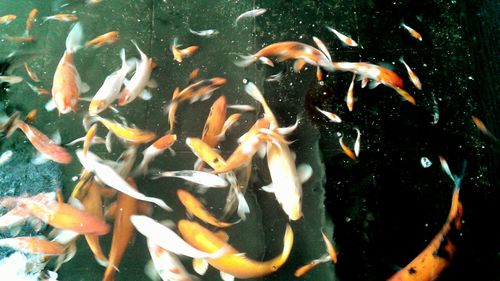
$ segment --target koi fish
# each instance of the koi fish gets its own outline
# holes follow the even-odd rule
[[[359,129],[357,128],[354,129],[357,131],[357,136],[354,146],[354,153],[356,157],[358,157],[360,152],[360,145],[361,133]]]
[[[178,49],[179,45],[177,45],[177,38],[174,38],[174,40],[171,46],[171,50],[173,54],[175,60],[180,63],[181,62],[186,58],[191,57],[199,48],[199,46],[192,46],[182,49]]]
[[[4,247],[8,247],[25,253],[34,254],[39,254],[47,256],[54,255],[60,255],[65,252],[65,248],[56,242],[49,241],[44,238],[40,237],[17,237],[13,238],[8,238],[0,239],[0,246]]]
[[[422,89],[422,85],[419,79],[413,71],[404,60],[403,57],[400,57],[399,61],[404,65],[407,71],[411,81],[417,89],[421,90]]]
[[[115,274],[123,256],[134,233],[134,227],[131,222],[130,218],[137,213],[137,200],[123,193],[119,193],[117,196],[117,207],[118,213],[115,215],[113,231],[113,235],[109,257],[109,264],[106,269],[103,279],[103,281],[108,281],[115,280]],[[135,183],[130,177],[128,181],[132,187],[136,188]]]
[[[335,71],[331,61],[325,53],[309,45],[303,43],[291,41],[285,41],[283,42],[278,42],[265,47],[253,55],[243,56],[241,61],[236,62],[236,66],[245,67],[259,60],[271,66],[273,66],[267,62],[268,57],[277,57],[279,61],[294,60],[311,64],[311,65],[323,68],[328,71]]]
[[[145,174],[148,169],[148,165],[154,158],[158,156],[162,153],[168,148],[174,155],[174,153],[171,147],[175,142],[177,140],[177,136],[174,134],[167,134],[157,140],[150,146],[143,151],[143,159],[139,165],[138,169],[137,169],[140,173]]]
[[[226,83],[226,79],[218,77],[200,81],[190,85],[184,89],[173,98],[171,102],[182,102],[188,100],[193,103],[200,99],[203,100],[210,98],[211,94]]]
[[[500,141],[492,134],[481,120],[477,117],[472,115],[471,117],[473,121],[476,126],[481,132],[489,137],[495,141],[495,142],[500,143]]]
[[[208,145],[213,148],[217,146],[219,142],[219,138],[218,137],[221,133],[224,125],[226,113],[226,100],[225,96],[220,96],[213,104],[211,108],[205,124],[203,130],[202,136],[201,140]]]
[[[120,94],[120,90],[126,76],[129,72],[135,68],[135,64],[131,64],[127,63],[125,55],[125,50],[121,48],[120,52],[120,56],[122,63],[121,68],[117,70],[108,76],[106,78],[102,85],[92,99],[89,106],[89,113],[91,116],[96,115],[105,110],[112,103],[117,99]]]
[[[324,255],[318,259],[315,259],[311,261],[305,265],[300,267],[294,272],[294,276],[297,277],[301,277],[315,267],[320,264],[325,263],[330,261],[330,256],[326,254]]]
[[[247,18],[254,18],[263,14],[268,10],[266,9],[261,8],[259,9],[254,9],[243,13],[239,15],[236,19],[234,23],[234,26],[237,26],[238,22],[242,19]]]
[[[17,18],[17,16],[12,14],[8,15],[0,16],[0,24],[6,24],[6,25],[10,23]]]
[[[184,170],[182,171],[171,171],[161,172],[155,175],[154,174],[154,178],[165,177],[175,177],[183,179],[197,184],[205,187],[216,188],[220,188],[227,187],[228,183],[222,178],[218,176],[213,174],[200,171],[188,170]]]
[[[7,36],[7,35],[3,37],[6,39],[6,40],[18,43],[31,43],[35,41],[33,37],[31,36]]]
[[[68,22],[77,21],[78,19],[78,17],[76,15],[72,14],[55,14],[57,15],[47,16],[49,17],[44,17],[44,22],[50,20],[54,20],[64,22]]]
[[[83,34],[82,28],[80,23],[76,23],[69,33],[66,42],[66,49],[58,65],[54,74],[52,89],[52,98],[60,114],[65,114],[71,111],[76,111],[77,107],[77,104],[80,94],[88,91],[89,89],[88,85],[82,82],[79,74],[74,64],[74,55],[77,50],[81,48],[80,44]]]
[[[28,82],[27,81],[28,86],[36,93],[39,95],[48,95],[50,94],[49,90],[35,86]]]
[[[147,143],[151,141],[156,138],[156,134],[152,132],[129,127],[121,124],[115,121],[113,121],[103,118],[98,115],[96,115],[88,118],[88,122],[91,124],[97,122],[97,121],[101,123],[110,131],[115,135],[121,139],[133,143],[138,144],[143,143]]]
[[[203,37],[207,37],[208,38],[213,37],[219,34],[219,31],[214,29],[211,29],[199,31],[192,30],[190,27],[189,30],[192,34]]]
[[[223,169],[227,164],[220,154],[213,150],[213,148],[206,144],[201,139],[188,137],[185,142],[186,144],[198,158],[202,160],[214,169]]]
[[[349,111],[352,111],[354,106],[354,86],[355,74],[354,74],[350,85],[347,92],[346,101],[345,99]]]
[[[245,112],[251,111],[255,111],[255,107],[250,105],[246,105],[234,104],[232,105],[227,105],[226,108],[231,109],[232,109]]]
[[[7,83],[11,84],[15,84],[19,83],[23,81],[23,78],[19,76],[2,76],[4,75],[0,76],[0,83],[6,82]]]
[[[22,121],[16,121],[16,126],[25,134],[28,139],[39,153],[45,157],[55,162],[63,164],[67,164],[71,162],[72,158],[70,154],[64,148],[60,146],[52,140],[42,133],[35,128],[29,125]]]
[[[283,70],[275,74],[268,76],[266,79],[267,82],[280,82],[283,78],[286,71],[283,68]]]
[[[169,125],[169,133],[172,133],[174,128],[175,122],[175,114],[179,104],[178,102],[173,102],[173,101],[180,92],[179,87],[176,87],[172,95],[172,101],[170,104],[167,109],[168,113]]]
[[[118,100],[118,105],[123,106],[131,102],[135,99],[140,95],[151,95],[145,88],[147,86],[152,87],[156,86],[154,81],[150,79],[151,74],[154,64],[152,58],[148,58],[145,53],[142,52],[135,41],[132,42],[140,54],[141,59],[137,64],[135,73],[122,91]]]
[[[119,39],[119,33],[116,31],[112,31],[98,36],[86,42],[85,45],[86,48],[93,47],[97,48],[101,47],[105,45],[112,44],[118,41]]]
[[[406,29],[410,34],[413,37],[420,41],[422,41],[422,37],[420,33],[417,32],[417,31],[410,27],[405,24],[406,23],[401,22],[400,26]]]
[[[335,263],[337,263],[337,254],[333,245],[325,234],[322,231],[322,236],[326,246],[329,259]]]
[[[149,238],[147,242],[148,249],[152,258],[153,263],[155,270],[163,281],[192,281],[191,277],[184,267],[182,263],[175,255],[153,243]],[[146,267],[145,271],[148,276],[156,276],[156,274]]]
[[[189,77],[188,84],[192,84],[197,80],[199,75],[199,70],[200,72],[199,68],[194,69],[190,74]]]
[[[241,116],[241,114],[237,113],[236,113],[229,116],[224,123],[224,124],[220,133],[217,137],[220,140],[224,138],[227,131],[228,130],[235,124],[237,123]]]
[[[353,160],[356,160],[356,156],[354,152],[342,142],[343,137],[340,137],[339,140],[340,145],[343,151],[347,156]]]
[[[149,197],[138,191],[123,179],[114,169],[107,165],[103,164],[101,159],[96,155],[89,151],[85,156],[82,150],[77,150],[76,153],[80,161],[84,168],[94,173],[99,180],[106,185],[123,193],[138,200],[154,203],[160,207],[165,210],[170,211],[171,209],[164,201],[158,198]]]
[[[235,223],[226,223],[221,221],[217,219],[211,214],[209,212],[203,205],[199,200],[190,193],[181,189],[178,189],[177,192],[179,199],[186,209],[188,213],[193,215],[198,218],[204,222],[219,228],[223,228],[228,227]]]
[[[216,251],[206,252],[202,250],[198,250],[199,247],[194,247],[189,244],[173,231],[167,227],[146,216],[137,215],[133,215],[130,219],[135,228],[149,240],[153,243],[166,250],[173,253],[194,258],[210,258],[208,259],[218,258],[224,255],[228,252],[228,247],[221,248]]]
[[[322,110],[318,107],[315,106],[315,109],[321,113],[328,118],[331,122],[340,123],[342,122],[341,118],[337,115],[334,113]]]
[[[327,29],[332,32],[346,45],[352,47],[357,47],[358,45],[359,44],[352,39],[351,38],[344,35],[339,32],[333,28],[327,26]]]
[[[40,80],[37,74],[31,70],[27,63],[24,63],[24,66],[26,71],[31,79],[36,82],[39,82]]]
[[[214,233],[195,222],[191,222],[186,220],[180,220],[178,223],[178,229],[184,239],[190,244],[202,251],[211,252],[217,252],[227,248],[227,252],[224,256],[204,261],[221,271],[221,276],[233,276],[241,279],[256,278],[268,275],[278,270],[287,260],[292,248],[294,237],[291,227],[287,225],[283,240],[283,249],[281,254],[270,260],[266,261],[257,261],[250,259],[233,248],[224,240]]]
[[[38,9],[34,8],[35,9],[32,9],[28,15],[26,23],[25,34],[27,36],[29,35],[29,31],[30,32],[37,17],[39,12]]]

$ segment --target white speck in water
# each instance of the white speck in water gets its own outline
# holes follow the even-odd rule
[[[248,83],[248,80],[247,79],[243,79],[243,83],[246,84]]]
[[[423,168],[427,168],[431,166],[432,164],[432,162],[426,157],[422,157],[421,160],[421,164]]]
[[[347,223],[351,221],[352,219],[350,217],[346,217],[345,220]]]
[[[469,80],[473,80],[475,79],[471,76],[469,76],[468,78]]]
[[[339,138],[340,137],[343,135],[339,132],[336,132],[336,134]]]
[[[78,176],[74,176],[70,179],[74,182],[76,182],[78,180]]]

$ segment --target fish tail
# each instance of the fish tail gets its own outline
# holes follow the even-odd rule
[[[72,28],[67,37],[66,42],[66,52],[70,53],[74,53],[77,51],[82,48],[83,29],[81,25],[78,21]]]
[[[246,214],[251,212],[250,211],[249,206],[243,194],[238,190],[237,189],[236,194],[238,201],[238,208],[237,212],[239,216],[242,220],[246,220]]]
[[[250,65],[251,64],[255,63],[259,58],[253,55],[240,55],[241,60],[235,62],[235,65],[239,67],[246,67]]]
[[[461,183],[465,174],[466,166],[467,166],[467,162],[468,161],[464,160],[462,170],[459,175],[452,174],[450,169],[445,158],[443,156],[439,156],[441,166],[443,170],[453,181],[455,186],[455,190],[459,190],[461,186]]]

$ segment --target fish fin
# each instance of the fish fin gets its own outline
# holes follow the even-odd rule
[[[326,55],[330,62],[332,61],[332,58],[325,44],[318,38],[314,36],[313,35],[313,39],[315,43],[322,52]]]
[[[149,260],[146,264],[144,268],[144,272],[146,276],[148,276],[151,280],[156,281],[161,281],[161,278],[156,269],[154,264],[152,260]]]
[[[76,254],[77,249],[76,244],[74,241],[70,243],[70,245],[66,248],[66,252],[62,255],[59,255],[56,261],[56,265],[54,271],[57,272],[63,264],[71,260]]]
[[[246,67],[254,63],[259,59],[253,55],[240,55],[241,60],[235,62],[235,65],[239,67]]]
[[[211,94],[206,94],[202,96],[201,97],[201,101],[203,101],[207,100],[211,98],[212,94],[210,93]]]
[[[150,88],[158,88],[158,83],[155,81],[157,80],[151,79],[147,82],[146,86]]]
[[[194,258],[192,261],[193,269],[195,272],[202,276],[205,274],[208,268],[208,264],[209,265],[206,259]]]
[[[265,143],[261,145],[257,152],[258,156],[262,159],[266,156],[267,150],[267,144]]]
[[[241,192],[237,191],[236,194],[238,201],[238,208],[237,212],[239,216],[242,220],[246,220],[246,214],[251,212],[250,211],[249,206],[244,196]]]
[[[85,208],[81,201],[74,197],[70,197],[68,200],[68,204],[69,204],[74,207],[80,210],[85,210]]]
[[[140,97],[140,98],[146,101],[150,100],[152,97],[152,93],[146,89],[145,89],[141,92]]]
[[[168,220],[163,220],[159,222],[161,224],[166,227],[170,229],[175,229],[176,227],[176,223],[174,221],[170,220],[166,219]]]
[[[361,88],[365,88],[367,85],[369,81],[370,80],[366,77],[363,77],[359,76],[360,80],[362,81],[361,84]]]
[[[313,170],[311,166],[307,164],[301,164],[297,169],[299,180],[302,183],[306,182],[312,175],[313,174]]]
[[[194,170],[198,169],[196,168],[203,165],[203,163],[204,163],[202,159],[199,158],[195,161],[193,170]]]
[[[271,183],[265,186],[262,186],[261,189],[266,192],[270,193],[274,193],[273,184]]]
[[[168,149],[172,156],[176,156],[176,154],[175,150],[170,147]]]
[[[53,237],[51,241],[54,242],[56,242],[60,244],[66,244],[70,243],[76,239],[79,235],[79,234],[73,231],[69,230],[57,230],[59,231],[52,232],[48,235],[51,237]]]
[[[110,130],[106,136],[105,141],[105,145],[108,152],[111,153],[112,149],[112,133]]]
[[[271,67],[274,67],[274,64],[269,58],[265,57],[259,57],[259,61]]]
[[[70,53],[74,53],[82,47],[83,30],[81,25],[78,21],[72,28],[68,35],[66,39],[66,52]]]
[[[31,163],[35,165],[40,165],[44,164],[50,160],[42,154],[38,153],[37,153],[35,157],[31,159]]]
[[[373,80],[369,82],[368,87],[369,89],[373,89],[380,85],[382,83],[379,81]]]
[[[277,127],[277,132],[281,135],[287,135],[291,133],[296,130],[298,126],[301,119],[301,117],[297,117],[296,122],[292,125],[288,127],[278,128]]]
[[[222,271],[220,271],[220,276],[223,281],[234,281],[235,277],[229,274]]]
[[[304,67],[306,63],[304,60],[298,59],[299,60],[295,60],[293,64],[293,68],[294,72],[299,73]]]
[[[90,90],[90,86],[86,83],[81,81],[80,80],[79,87],[81,93],[85,93],[89,91]]]
[[[8,228],[10,236],[13,237],[17,237],[20,232],[20,231],[22,227],[22,225],[17,225],[19,226],[10,227]]]
[[[57,108],[57,106],[53,99],[49,100],[45,105],[45,107],[46,111],[50,112]]]
[[[55,143],[59,145],[61,144],[61,135],[59,131],[60,130],[57,130],[52,134],[50,139]]]

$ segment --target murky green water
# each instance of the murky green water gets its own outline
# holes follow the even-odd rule
[[[132,1],[106,0],[94,5],[69,1],[0,1],[0,15],[15,14],[18,19],[7,25],[0,25],[0,35],[21,36],[27,15],[35,7],[41,12],[32,31],[34,43],[16,43],[0,38],[0,59],[13,52],[38,54],[28,62],[41,79],[39,83],[31,82],[22,67],[12,72],[37,86],[50,90],[55,69],[65,49],[64,42],[72,24],[55,21],[43,22],[43,17],[59,13],[74,13],[83,27],[85,41],[110,31],[119,31],[121,41],[96,49],[82,49],[75,55],[75,64],[82,78],[91,88],[83,97],[92,97],[108,75],[120,66],[119,50],[124,47],[128,58],[140,56],[130,41],[135,40],[139,46],[157,65],[152,75],[158,84],[150,101],[136,100],[120,109],[119,114],[138,127],[162,134],[168,130],[168,120],[164,112],[176,87],[185,88],[192,69],[200,68],[200,78],[223,77],[228,81],[210,100],[182,105],[177,114],[175,156],[165,152],[151,164],[152,168],[167,170],[191,169],[196,158],[185,144],[186,137],[200,137],[211,105],[218,96],[225,95],[229,104],[256,104],[244,91],[243,79],[255,82],[261,89],[282,126],[289,126],[301,117],[299,128],[288,139],[296,141],[289,146],[297,155],[296,164],[309,163],[315,173],[303,186],[303,219],[291,223],[295,236],[293,250],[286,264],[274,274],[253,280],[298,280],[292,275],[297,268],[322,255],[325,251],[321,230],[334,240],[339,254],[339,264],[321,264],[299,280],[385,280],[413,259],[432,239],[446,219],[453,184],[440,169],[438,155],[445,155],[454,171],[458,171],[463,160],[467,159],[469,164],[462,194],[464,205],[464,226],[455,258],[440,280],[456,280],[460,276],[476,276],[471,272],[485,265],[483,280],[494,280],[494,261],[498,261],[498,239],[494,240],[495,233],[486,234],[495,248],[483,241],[475,242],[486,229],[483,212],[495,210],[497,200],[496,183],[489,181],[486,154],[495,153],[492,142],[481,134],[470,120],[471,113],[485,119],[489,111],[480,106],[472,94],[479,78],[469,65],[472,61],[463,19],[469,19],[473,5],[448,1],[248,1],[212,0],[208,1]],[[273,69],[260,64],[241,69],[234,64],[240,55],[253,53],[270,44],[281,41],[298,41],[313,45],[312,35],[325,41],[334,61],[370,62],[390,67],[404,79],[405,87],[417,99],[417,107],[404,102],[389,88],[380,86],[373,90],[355,86],[356,102],[354,112],[348,112],[344,100],[352,75],[348,73],[325,73],[324,84],[316,80],[314,67],[310,66],[300,73],[292,73],[292,63],[277,63]],[[255,157],[252,166],[252,173],[246,196],[252,210],[247,220],[228,229],[231,245],[255,259],[270,259],[281,251],[283,233],[288,220],[273,196],[259,189],[270,182],[266,161]],[[19,110],[24,114],[35,108],[40,110],[34,126],[49,135],[59,130],[63,144],[86,134],[81,123],[89,102],[80,101],[78,112],[59,116],[55,111],[47,112],[44,107],[51,97],[36,94],[24,83],[12,85],[0,99],[9,112]],[[175,210],[168,213],[155,206],[153,218],[175,220],[188,218],[176,195],[177,188],[194,189],[183,180],[136,177],[141,192],[164,199]],[[105,269],[96,263],[84,239],[79,237],[77,256],[59,269],[60,280],[101,280]],[[120,264],[116,280],[148,280],[143,267],[150,258],[144,237],[137,233]],[[82,168],[76,157],[70,165],[45,164],[39,167],[60,176],[64,194],[68,197]],[[225,158],[237,147],[236,139],[248,130],[262,112],[246,112],[219,148]],[[28,162],[34,151],[19,131],[0,144],[1,152],[11,149],[28,156],[16,161]],[[352,146],[356,135],[355,127],[362,132],[361,154],[357,161],[350,160],[339,147],[339,135]],[[216,215],[221,214],[226,194],[225,190],[211,190],[200,196]],[[198,45],[199,51],[181,63],[174,61],[170,48],[175,37],[183,46]],[[414,89],[398,59],[403,55],[424,84],[422,92]],[[346,48],[325,26],[331,26],[352,36],[363,48]],[[102,146],[93,146],[92,151],[106,159],[116,159],[124,149],[117,141],[111,154]],[[267,13],[254,19],[242,19],[236,28],[233,23],[237,16],[256,7],[268,8]],[[425,39],[419,43],[398,25],[402,20],[419,30]],[[340,124],[331,123],[315,110],[315,106],[337,113],[344,121]],[[216,29],[221,33],[210,39],[190,34],[189,28],[196,30]],[[266,77],[286,68],[285,77],[278,83],[265,82]],[[212,267],[201,280],[220,280],[218,271]],[[100,240],[107,254],[111,242],[111,232]],[[420,165],[421,157],[428,157],[433,164],[427,169]],[[181,258],[187,269],[194,274],[190,259]],[[102,116],[115,117],[108,109]],[[98,134],[105,136],[103,126]]]

